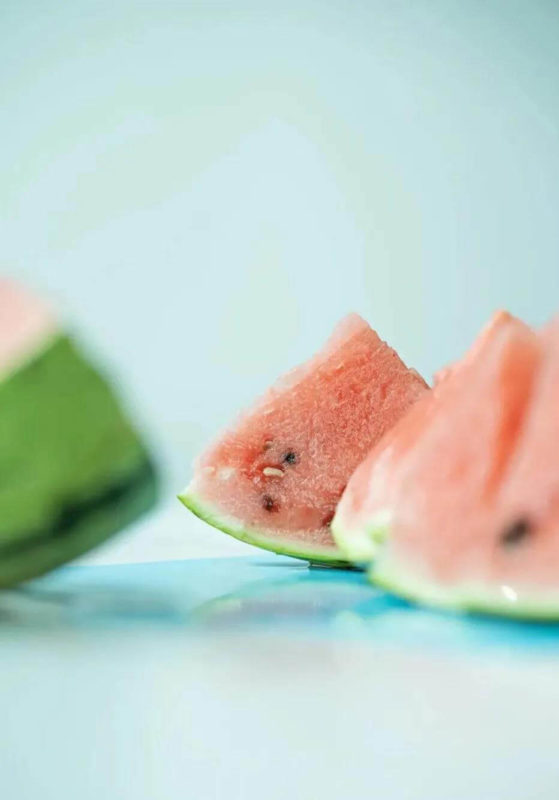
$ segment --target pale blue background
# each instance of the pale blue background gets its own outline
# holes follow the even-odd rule
[[[538,324],[559,307],[559,4],[537,0],[414,2],[169,2],[36,2],[5,0],[0,9],[2,68],[2,125],[0,131],[1,264],[49,292],[119,375],[153,436],[162,443],[174,490],[187,479],[189,460],[209,435],[278,374],[319,347],[339,315],[356,308],[425,376],[461,353],[493,309],[504,306]]]
[[[356,308],[426,376],[461,353],[494,308],[505,306],[538,325],[559,308],[559,3],[539,0],[313,0],[131,3],[124,0],[0,0],[0,267],[50,292],[62,311],[117,376],[167,466],[166,502],[154,515],[88,559],[93,563],[246,553],[245,546],[209,528],[182,509],[172,495],[188,477],[190,459],[209,435],[283,370],[318,348],[339,315]],[[389,606],[367,620],[360,597],[375,597],[358,576],[348,577],[350,595],[282,590],[286,566],[257,567],[266,590],[260,599],[252,584],[217,607],[250,620],[261,601],[269,639],[229,622],[195,636],[181,616],[195,574],[206,591],[219,576],[210,564],[92,570],[83,594],[57,582],[51,598],[24,592],[3,593],[0,611],[0,795],[3,800],[223,800],[371,800],[556,800],[559,769],[556,754],[559,700],[556,650],[527,653],[504,625],[497,652],[467,646],[472,622]],[[294,638],[273,628],[284,612],[310,617],[309,630]],[[313,619],[334,599],[332,636],[312,636]],[[118,576],[131,574],[138,583],[121,596]],[[180,575],[170,595],[156,575]],[[466,647],[458,653],[442,645],[456,636]],[[243,575],[241,563],[226,562],[230,577]],[[131,616],[131,626],[118,626],[118,613]],[[168,626],[165,611],[179,618]]]

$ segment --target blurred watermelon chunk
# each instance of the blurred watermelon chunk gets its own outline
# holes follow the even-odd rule
[[[141,438],[121,405],[111,385],[83,355],[70,336],[62,330],[46,304],[15,282],[1,278],[0,283],[0,588],[37,576],[81,554],[100,543],[140,516],[154,504],[157,495],[155,469]]]

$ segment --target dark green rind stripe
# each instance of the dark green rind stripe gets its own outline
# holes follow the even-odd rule
[[[83,355],[68,336],[61,334],[50,341],[34,356],[0,382],[0,586],[7,586],[38,575],[83,553],[100,543],[148,510],[156,499],[156,483],[154,470],[141,439],[122,407],[110,383]]]
[[[318,565],[325,565],[342,568],[349,568],[349,564],[339,558],[339,554],[334,550],[330,553],[323,548],[314,548],[310,545],[300,542],[283,539],[272,539],[254,530],[247,530],[240,527],[236,527],[226,522],[215,512],[210,509],[190,493],[186,491],[178,496],[179,500],[194,514],[209,525],[243,542],[280,555],[284,555],[308,561]]]
[[[35,531],[26,539],[3,546],[0,550],[0,588],[5,588],[40,575],[81,555],[104,541],[131,523],[152,507],[157,497],[157,483],[155,471],[150,461],[146,458],[127,480],[109,487],[95,497],[84,498],[61,510],[59,516],[41,531]],[[72,508],[72,520],[67,516],[68,508]]]
[[[109,383],[83,356],[67,336],[58,336],[43,350],[0,384],[0,547],[28,537],[30,531],[42,528],[46,520],[52,520],[59,509],[73,498],[98,495],[101,487],[119,483],[132,473],[145,458],[145,451],[139,435],[130,423]]]

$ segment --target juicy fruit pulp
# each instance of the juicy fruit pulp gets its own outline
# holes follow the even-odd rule
[[[392,349],[356,314],[342,321],[323,350],[307,363],[284,376],[229,430],[198,459],[193,480],[180,497],[186,506],[211,524],[241,539],[274,551],[319,561],[339,561],[340,555],[331,536],[330,525],[338,501],[352,472],[368,451],[427,390],[426,384],[416,372],[407,368]]]
[[[525,385],[534,368],[531,360],[522,356],[537,349],[535,336],[529,328],[506,312],[498,312],[484,329],[465,357],[436,376],[435,388],[415,405],[373,449],[354,473],[339,504],[332,528],[338,545],[347,558],[355,563],[365,564],[373,559],[400,508],[409,509],[410,499],[417,490],[420,496],[431,497],[450,515],[449,524],[454,524],[458,509],[455,503],[477,498],[475,485],[467,488],[468,475],[473,480],[483,480],[484,472],[495,458],[493,481],[503,460],[504,449],[510,440],[509,432],[526,398]],[[495,402],[491,403],[467,388],[472,380],[487,381],[483,391],[495,394]],[[452,448],[443,449],[446,437],[460,444],[461,449],[455,448],[459,465],[451,466]],[[489,428],[489,435],[496,435],[495,449],[483,437]]]
[[[556,445],[559,429],[559,323],[554,323],[541,336],[507,314],[498,316],[459,366],[450,370],[437,385],[430,400],[419,404],[392,432],[350,482],[334,523],[341,546],[349,553],[353,537],[370,542],[367,561],[374,557],[370,575],[376,582],[406,597],[437,605],[525,617],[559,618],[559,462]]]
[[[69,338],[59,333],[50,323],[41,336],[5,338],[2,342],[4,355],[9,351],[9,366],[0,385],[0,586],[6,586],[37,575],[86,551],[120,529],[150,507],[155,499],[155,476],[151,462],[137,434],[128,421],[107,382],[87,363]],[[20,313],[33,319],[17,321],[20,330],[37,332],[35,302],[25,303],[20,295]],[[7,297],[0,286],[0,303]],[[16,367],[16,355],[22,364]]]

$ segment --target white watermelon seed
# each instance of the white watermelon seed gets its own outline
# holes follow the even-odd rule
[[[262,471],[264,476],[284,477],[284,474],[282,470],[274,467],[265,467]]]

